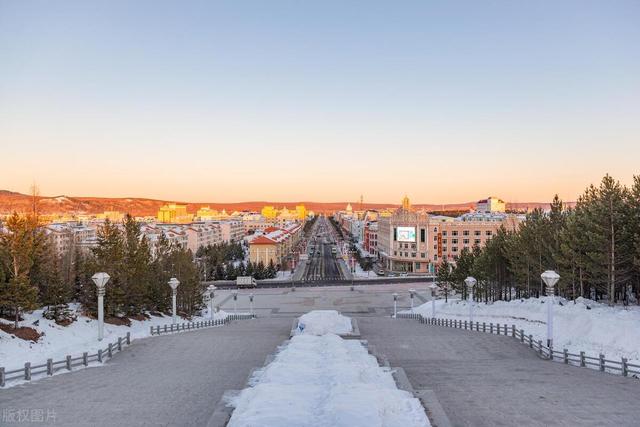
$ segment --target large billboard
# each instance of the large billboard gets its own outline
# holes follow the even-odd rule
[[[397,240],[400,242],[416,242],[416,228],[414,227],[397,227]]]

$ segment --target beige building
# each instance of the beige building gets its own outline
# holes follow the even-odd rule
[[[405,197],[401,207],[388,217],[382,216],[378,217],[377,246],[379,260],[386,270],[397,272],[422,273],[434,272],[444,258],[454,264],[464,247],[470,249],[475,245],[482,247],[503,226],[508,230],[516,229],[523,218],[514,215],[470,213],[457,218],[430,215],[425,212],[416,211],[411,208],[408,198]]]
[[[267,265],[271,262],[275,265],[281,265],[289,255],[293,254],[301,238],[302,232],[302,225],[294,223],[283,228],[269,227],[264,230],[264,234],[258,234],[249,239],[249,255],[251,263],[257,263],[261,262]]]

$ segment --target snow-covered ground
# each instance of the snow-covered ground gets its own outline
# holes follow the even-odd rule
[[[249,386],[230,402],[235,409],[229,422],[228,427],[304,427],[308,426],[345,427],[414,427],[430,425],[421,403],[408,392],[397,389],[390,369],[381,367],[358,340],[345,340],[332,333],[317,335],[305,333],[293,337],[288,344],[281,348],[274,361],[254,374]],[[332,314],[311,312],[301,317],[301,321],[307,320],[313,329],[330,329],[327,318],[337,318]],[[333,325],[339,330],[343,325]]]
[[[584,350],[587,356],[596,356],[601,353],[611,360],[618,360],[622,357],[628,358],[630,363],[640,363],[640,306],[620,307],[612,307],[589,300],[580,298],[575,303],[559,298],[555,298],[554,311],[554,348],[560,350],[565,348],[574,354]],[[500,301],[490,304],[474,303],[474,321],[515,325],[538,340],[546,341],[546,329],[547,307],[543,299],[531,298],[522,300]],[[467,301],[449,299],[447,304],[440,298],[436,303],[436,317],[463,320],[468,320],[469,308]],[[427,318],[432,316],[431,301],[413,309]]]
[[[301,316],[298,320],[298,328],[297,330],[299,334],[323,335],[331,333],[339,335],[352,332],[352,328],[351,319],[338,313],[336,310],[315,310]]]
[[[263,279],[260,281],[284,281],[291,280],[292,271],[288,270],[286,271],[277,271],[276,276],[275,278],[267,279]]]
[[[131,320],[131,326],[121,326],[104,323],[104,340],[100,343],[97,338],[98,328],[98,321],[78,314],[78,319],[68,326],[60,326],[53,321],[42,318],[43,310],[39,309],[32,312],[23,314],[24,320],[20,322],[20,326],[29,326],[44,334],[37,343],[20,339],[0,330],[0,367],[10,370],[24,367],[25,362],[36,364],[44,363],[49,358],[56,360],[62,360],[68,355],[75,357],[80,355],[84,352],[95,353],[100,348],[104,349],[108,343],[114,343],[118,337],[123,337],[130,331],[132,340],[150,336],[150,326],[160,326],[171,323],[171,316],[153,316],[149,319],[144,321]],[[208,309],[203,311],[202,317],[193,317],[190,321],[201,321],[210,319]],[[215,314],[215,319],[222,319],[226,317],[227,313],[220,311]],[[70,307],[75,311],[79,310],[79,306],[71,303]],[[178,323],[189,321],[185,319],[178,319]],[[38,327],[32,324],[36,321],[40,321]],[[11,323],[2,319],[2,323]]]

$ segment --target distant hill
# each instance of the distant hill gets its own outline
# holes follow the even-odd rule
[[[278,207],[286,206],[290,208],[303,203],[307,209],[320,213],[329,213],[344,209],[348,202],[323,202],[301,201],[289,202],[255,201],[228,203],[195,203],[179,201],[171,201],[141,198],[111,198],[89,197],[74,197],[61,195],[59,196],[36,196],[37,205],[39,213],[48,214],[95,214],[110,210],[120,211],[137,216],[152,216],[156,214],[160,206],[170,203],[186,204],[188,212],[195,213],[201,206],[209,206],[213,209],[221,210],[225,209],[230,213],[234,211],[259,211],[264,205],[272,205]],[[32,210],[33,200],[32,196],[0,189],[0,214],[5,214],[13,212],[28,212]],[[412,206],[417,209],[425,209],[429,211],[465,211],[475,207],[475,202],[451,204],[416,204]],[[363,203],[351,202],[354,210],[367,209],[389,209],[398,208],[398,204]],[[536,207],[548,208],[550,203],[537,203],[522,203],[508,204],[508,209],[517,210],[532,209]]]

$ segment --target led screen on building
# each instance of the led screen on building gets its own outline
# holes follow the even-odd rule
[[[416,242],[416,231],[415,227],[398,227],[397,230],[397,240],[400,242]]]

